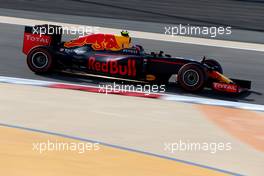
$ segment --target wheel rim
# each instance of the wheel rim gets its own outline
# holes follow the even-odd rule
[[[188,86],[196,86],[199,82],[199,78],[200,80],[198,72],[192,69],[191,70],[187,70],[183,75],[183,82]]]
[[[41,69],[46,67],[48,64],[48,57],[45,53],[41,52],[37,52],[33,54],[31,58],[32,64],[35,68]]]

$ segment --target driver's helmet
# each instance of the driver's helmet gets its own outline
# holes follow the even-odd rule
[[[127,31],[121,31],[121,36],[128,37],[129,37],[129,32]]]

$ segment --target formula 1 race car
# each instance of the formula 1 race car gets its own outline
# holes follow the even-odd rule
[[[66,70],[75,73],[98,75],[110,77],[154,83],[166,83],[172,75],[175,75],[177,83],[186,91],[195,92],[202,90],[205,86],[217,91],[233,93],[239,93],[250,89],[251,85],[250,81],[230,79],[223,75],[223,70],[221,66],[216,60],[204,58],[199,61],[184,58],[172,57],[169,55],[164,55],[162,51],[158,53],[153,52],[149,54],[145,52],[142,46],[136,45],[131,47],[131,39],[127,32],[121,32],[121,35],[103,34],[93,34],[85,36],[66,42],[61,42],[62,32],[61,26],[41,25],[32,27],[28,26],[25,27],[23,53],[27,55],[27,62],[29,69],[38,74],[50,72],[55,70],[64,71]]]

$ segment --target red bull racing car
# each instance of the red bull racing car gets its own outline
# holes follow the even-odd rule
[[[182,89],[192,92],[196,92],[201,90],[206,87],[210,88],[217,91],[233,93],[239,93],[250,89],[251,85],[251,81],[231,79],[223,75],[223,70],[221,66],[216,60],[203,58],[199,61],[184,58],[172,57],[169,55],[164,55],[162,51],[158,53],[146,53],[141,45],[131,46],[131,38],[127,32],[121,32],[121,35],[103,34],[93,34],[85,36],[66,42],[61,41],[62,33],[62,28],[59,26],[44,25],[34,26],[35,27],[26,26],[24,36],[23,53],[27,55],[27,64],[30,70],[38,74],[50,72],[55,70],[64,71],[66,70],[79,73],[97,75],[152,83],[164,83],[168,82],[171,76],[175,75],[176,81]]]

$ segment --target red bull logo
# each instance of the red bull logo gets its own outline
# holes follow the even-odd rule
[[[116,51],[120,50],[124,48],[128,48],[130,44],[130,38],[128,37],[121,36],[117,36],[110,34],[93,34],[91,35],[79,38],[78,39],[67,42],[63,45],[66,47],[70,47],[83,46],[87,44],[91,44],[92,48],[95,50],[109,50]]]
[[[109,60],[109,59],[105,62],[99,62],[98,60],[97,62],[95,57],[90,57],[88,60],[88,69],[94,71],[105,73],[109,73],[112,75],[130,76],[135,77],[136,75],[136,64],[135,60],[131,59],[129,59],[127,60],[127,64],[123,65],[122,63],[122,65],[116,60]]]

